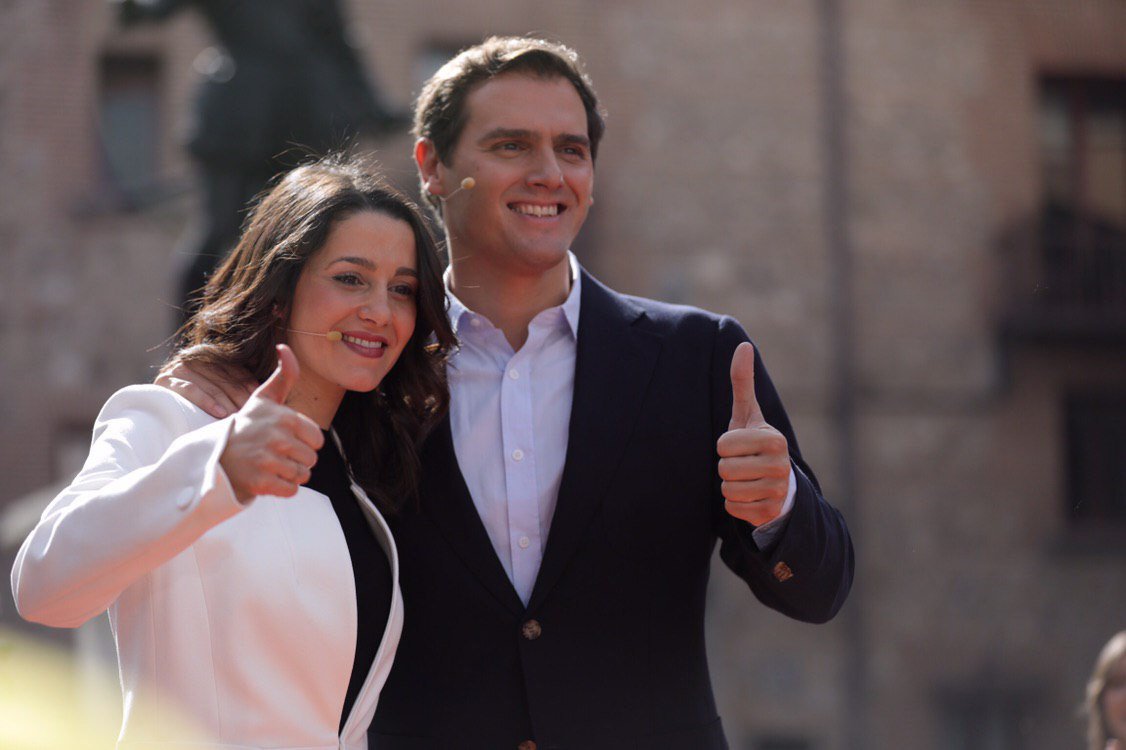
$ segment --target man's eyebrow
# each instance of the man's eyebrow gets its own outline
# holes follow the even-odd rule
[[[557,144],[561,144],[580,145],[588,149],[590,148],[590,138],[584,135],[572,134],[563,134],[556,139]]]
[[[535,133],[532,130],[515,128],[496,127],[485,133],[480,139],[481,142],[502,139],[531,139],[535,137]]]
[[[528,129],[497,127],[485,133],[479,140],[483,143],[496,140],[512,139],[525,140],[537,140],[539,136],[536,132]],[[553,141],[558,145],[568,144],[575,145],[580,145],[586,148],[590,149],[590,139],[586,135],[578,134],[563,134],[556,137]]]

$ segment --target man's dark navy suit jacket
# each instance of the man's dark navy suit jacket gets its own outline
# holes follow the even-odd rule
[[[730,364],[735,347],[748,338],[736,321],[694,309],[619,295],[583,272],[573,404],[566,463],[541,567],[528,607],[523,606],[498,560],[457,465],[448,420],[437,428],[424,447],[422,501],[392,524],[398,546],[406,614],[404,634],[369,735],[372,750],[502,749],[573,750],[698,750],[727,747],[711,690],[704,641],[705,590],[717,538],[722,559],[765,605],[799,621],[822,622],[834,616],[848,594],[853,574],[853,549],[843,517],[824,500],[813,473],[802,460],[788,417],[756,351],[756,394],[767,422],[786,435],[797,479],[796,502],[775,548],[763,555],[752,540],[751,526],[726,514],[717,473],[716,440],[728,427],[732,402]]]

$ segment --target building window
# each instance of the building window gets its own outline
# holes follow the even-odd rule
[[[1040,120],[1040,144],[1044,201],[1040,241],[1043,299],[1048,305],[1068,311],[1092,313],[1121,313],[1126,307],[1126,80],[1088,77],[1046,77],[1041,81]]]
[[[101,59],[99,69],[99,147],[102,183],[116,201],[126,206],[136,205],[156,184],[159,160],[159,94],[161,87],[161,67],[159,59],[154,55],[108,54]]]
[[[1042,87],[1042,104],[1041,141],[1043,160],[1045,197],[1049,202],[1089,219],[1101,219],[1121,227],[1126,226],[1126,80],[1082,78],[1045,78]]]
[[[1126,528],[1126,392],[1071,394],[1065,401],[1067,453],[1067,490],[1068,516],[1077,525],[1108,525]]]

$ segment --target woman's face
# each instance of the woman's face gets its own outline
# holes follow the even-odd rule
[[[1126,656],[1122,656],[1112,665],[1107,674],[1105,687],[1102,696],[1102,706],[1105,724],[1114,738],[1126,742]]]
[[[350,214],[334,223],[324,245],[306,262],[295,288],[286,337],[300,364],[298,387],[307,397],[339,399],[345,390],[367,392],[376,388],[395,363],[414,331],[419,280],[414,236],[408,223],[373,210]],[[323,336],[305,335],[294,330],[320,334],[336,331],[343,335],[336,342]]]

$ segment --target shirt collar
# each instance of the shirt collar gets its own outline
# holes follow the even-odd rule
[[[572,252],[568,250],[568,259],[571,275],[571,289],[565,301],[556,309],[560,309],[573,336],[577,337],[581,295],[581,268],[576,257]],[[458,333],[461,321],[468,320],[468,316],[479,315],[467,307],[449,288],[450,269],[448,266],[443,277],[446,289],[446,293],[449,303],[448,315],[455,333]]]

